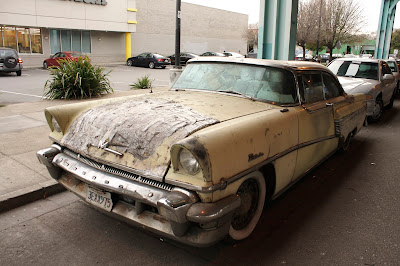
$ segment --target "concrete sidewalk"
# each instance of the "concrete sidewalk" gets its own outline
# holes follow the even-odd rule
[[[50,147],[52,143],[48,137],[50,131],[44,116],[44,109],[47,107],[66,104],[82,101],[89,101],[97,99],[91,99],[87,100],[76,100],[72,101],[58,100],[53,101],[43,100],[38,102],[14,104],[0,107],[0,213],[65,190],[55,180],[50,177],[45,166],[39,163],[36,157],[36,152],[41,149]],[[148,93],[150,90],[132,90],[130,91],[120,91],[100,98],[122,97],[130,95]],[[166,87],[153,88],[153,92],[159,92],[168,90],[167,86]]]

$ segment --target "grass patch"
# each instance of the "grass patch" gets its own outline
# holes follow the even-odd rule
[[[147,75],[141,78],[138,78],[136,82],[130,85],[131,87],[131,89],[150,89],[152,88],[152,84],[154,80],[152,80],[148,77],[151,75]]]

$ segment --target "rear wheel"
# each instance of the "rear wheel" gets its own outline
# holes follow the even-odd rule
[[[167,67],[165,66],[161,66],[162,69],[165,69]]]
[[[241,200],[241,204],[239,208],[235,210],[231,221],[231,225],[229,231],[229,237],[233,240],[241,240],[246,238],[252,233],[256,226],[261,216],[264,205],[266,194],[266,185],[264,177],[261,173],[257,171],[252,173],[247,176],[239,188],[237,194]]]
[[[341,150],[343,151],[347,151],[349,149],[351,141],[353,137],[353,134],[354,133],[350,132],[345,140],[342,145]]]
[[[22,75],[22,71],[20,70],[18,71],[16,71],[17,76],[21,76]]]
[[[149,66],[150,69],[154,69],[155,67],[155,66],[154,62],[149,62],[148,68]]]

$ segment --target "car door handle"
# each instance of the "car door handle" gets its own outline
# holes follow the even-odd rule
[[[329,107],[335,105],[332,103],[326,103],[326,106]]]

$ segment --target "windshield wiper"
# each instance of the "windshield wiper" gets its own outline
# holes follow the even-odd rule
[[[239,95],[249,99],[253,101],[254,101],[256,100],[252,97],[242,93],[236,91],[230,90],[217,90],[217,92],[221,92],[231,94]]]

